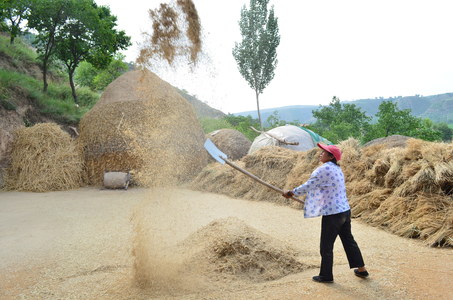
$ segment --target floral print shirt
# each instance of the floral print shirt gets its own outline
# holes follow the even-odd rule
[[[332,215],[350,210],[350,208],[346,193],[344,174],[339,166],[331,162],[326,162],[315,170],[311,175],[308,181],[292,190],[295,195],[300,195],[307,194],[304,207],[304,217],[306,218],[315,217],[323,215]]]

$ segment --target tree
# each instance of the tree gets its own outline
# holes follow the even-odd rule
[[[116,54],[107,67],[103,69],[96,69],[91,63],[84,61],[80,63],[76,70],[74,75],[74,79],[75,83],[81,86],[85,86],[89,88],[94,91],[102,91],[114,80],[124,73],[129,70],[129,66],[124,60],[125,56],[121,54]]]
[[[259,96],[274,77],[274,73],[277,63],[277,54],[276,50],[280,42],[278,24],[278,20],[274,15],[273,5],[269,11],[267,7],[269,0],[250,0],[250,7],[248,10],[244,4],[241,13],[241,17],[239,23],[242,39],[241,43],[235,43],[233,50],[233,55],[237,63],[240,74],[241,74],[255,92],[259,124],[262,131],[262,124],[259,106]]]
[[[433,124],[431,120],[418,118],[412,115],[409,109],[402,110],[398,109],[396,102],[388,101],[383,101],[379,106],[379,111],[375,114],[378,118],[377,123],[370,126],[371,127],[364,139],[365,142],[378,138],[393,135],[401,135],[418,138],[430,141],[441,140],[441,133],[433,128]]]
[[[28,22],[28,27],[36,32],[36,37],[34,42],[38,55],[38,59],[42,62],[43,84],[43,91],[47,92],[48,85],[47,78],[49,65],[53,56],[56,44],[56,36],[66,22],[67,14],[66,10],[69,6],[69,0],[40,0],[33,2]]]
[[[126,36],[124,31],[117,31],[115,28],[117,18],[110,13],[110,9],[105,6],[97,6],[93,0],[70,0],[68,8],[67,20],[56,37],[56,43],[55,54],[64,64],[67,68],[73,99],[77,104],[77,97],[74,82],[74,74],[75,70],[81,61],[85,61],[90,62],[95,68],[102,68],[107,66],[116,52],[121,49],[126,49],[130,44],[130,38]]]
[[[7,20],[2,25],[10,34],[10,45],[14,44],[14,40],[22,31],[20,26],[24,20],[28,19],[30,12],[31,0],[2,0],[0,4],[0,15],[2,18],[2,20]]]
[[[436,131],[439,131],[441,135],[442,141],[447,142],[451,142],[453,137],[453,129],[449,127],[447,123],[437,123],[439,124],[434,124],[433,127]]]
[[[313,111],[313,116],[317,119],[312,127],[318,134],[335,143],[337,143],[350,137],[361,139],[365,133],[369,125],[370,118],[358,107],[354,104],[341,104],[339,99],[334,96],[328,106],[320,106],[320,109]]]

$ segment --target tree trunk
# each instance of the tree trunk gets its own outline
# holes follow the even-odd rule
[[[47,70],[48,60],[46,57],[43,61],[42,74],[43,72],[43,92],[46,93],[48,88],[47,75]]]
[[[72,94],[74,101],[77,104],[78,103],[75,87],[73,79],[73,76],[75,69],[74,70],[70,70],[69,73],[69,77],[70,83]]]
[[[260,130],[263,131],[263,127],[262,124],[260,111],[259,104],[259,94],[257,90],[255,90],[256,96],[257,110],[260,127]]]

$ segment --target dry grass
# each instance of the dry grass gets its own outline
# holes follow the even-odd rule
[[[214,144],[224,153],[227,155],[230,160],[237,160],[241,158],[247,154],[249,149],[250,149],[251,143],[245,136],[245,135],[238,131],[233,129],[220,129],[222,130],[217,130],[208,134],[207,138],[211,139]]]
[[[32,127],[19,129],[15,132],[14,139],[11,150],[11,163],[6,173],[5,184],[5,188],[9,190],[40,192],[64,190],[74,189],[80,187],[83,182],[82,178],[83,172],[83,160],[72,138],[56,124],[50,123],[37,124]]]
[[[180,56],[187,57],[192,64],[196,64],[202,51],[201,26],[197,10],[192,0],[177,0],[176,3],[169,4],[161,3],[158,9],[149,10],[149,14],[152,24],[152,34],[144,34],[147,39],[143,45],[141,45],[140,54],[137,60],[138,64],[144,66],[151,65],[157,61],[164,60],[170,65],[174,64],[176,58]]]
[[[353,215],[374,226],[380,227],[401,236],[423,239],[427,245],[453,247],[453,224],[452,220],[453,202],[453,143],[435,143],[412,139],[404,139],[404,145],[390,147],[386,144],[378,143],[362,148],[356,140],[350,139],[339,144],[343,152],[343,158],[340,163],[346,178],[346,185]],[[264,148],[255,154],[245,156],[238,162],[247,169],[264,180],[280,187],[290,189],[303,183],[308,179],[311,173],[319,164],[318,158],[320,149],[298,152],[273,146]],[[269,201],[301,208],[296,202],[287,202],[278,194],[254,182],[246,180],[244,175],[228,167],[213,164],[203,170],[199,177],[193,181],[192,186],[198,189],[222,193],[230,196],[262,201]]]
[[[131,172],[134,183],[143,186],[157,186],[178,184],[187,181],[197,174],[207,163],[207,155],[203,147],[204,139],[204,134],[192,108],[171,86],[149,71],[139,70],[124,74],[109,85],[97,105],[85,115],[80,123],[80,131],[79,144],[83,150],[89,184],[98,185],[102,182],[104,171],[110,171]]]

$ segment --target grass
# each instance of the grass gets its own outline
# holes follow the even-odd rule
[[[16,38],[13,45],[10,44],[9,37],[2,34],[0,34],[0,54],[11,58],[12,64],[16,66],[20,65],[29,64],[35,63],[37,57],[37,53],[29,46],[24,43],[21,38]]]
[[[75,104],[69,84],[67,74],[57,65],[51,64],[49,72],[49,78],[55,79],[49,82],[47,93],[42,92],[43,82],[31,76],[11,70],[0,69],[0,106],[8,110],[16,110],[20,105],[31,104],[42,114],[60,123],[70,124],[74,124],[78,123],[82,116],[96,103],[100,95],[85,88],[80,88],[76,91],[79,101],[79,105]],[[21,38],[16,38],[13,45],[10,45],[9,36],[4,34],[0,34],[0,58],[13,69],[26,69],[37,65],[37,54],[35,50]],[[24,118],[25,125],[33,125],[28,123],[28,121]]]
[[[70,87],[66,84],[50,83],[46,94],[42,90],[42,81],[23,74],[6,70],[0,70],[0,85],[2,88],[0,91],[0,104],[6,109],[13,109],[20,104],[21,101],[27,100],[37,107],[41,113],[57,121],[69,124],[78,123],[81,118],[96,102],[100,95],[93,92],[87,92],[85,88],[83,91],[85,105],[79,106],[75,104],[72,96]]]

